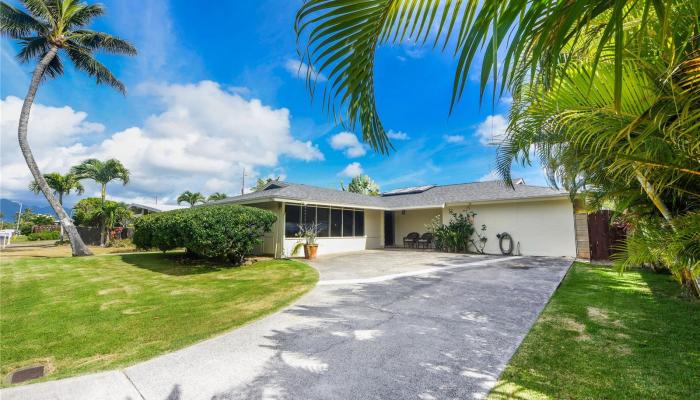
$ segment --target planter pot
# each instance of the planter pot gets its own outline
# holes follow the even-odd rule
[[[305,244],[304,247],[304,254],[306,259],[315,259],[317,255],[317,253],[318,245],[316,244]]]

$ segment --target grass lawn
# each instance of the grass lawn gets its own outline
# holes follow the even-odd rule
[[[679,298],[679,285],[669,276],[640,271],[631,271],[621,275],[609,268],[576,263],[518,350],[488,399],[681,399],[700,398],[697,384],[700,380],[700,302]]]
[[[1,353],[0,366],[3,378],[14,368],[35,363],[47,364],[51,372],[46,380],[123,366],[180,348],[246,323],[287,305],[312,288],[319,277],[314,269],[300,262],[284,260],[269,260],[238,268],[221,268],[215,264],[205,265],[182,262],[180,254],[145,253],[71,258],[1,257],[0,270],[1,311],[0,315]]]

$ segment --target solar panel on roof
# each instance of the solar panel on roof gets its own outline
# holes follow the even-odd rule
[[[437,185],[423,185],[425,186],[410,187],[397,189],[382,193],[382,196],[386,196],[406,194],[410,194],[421,193],[426,191],[436,186]]]

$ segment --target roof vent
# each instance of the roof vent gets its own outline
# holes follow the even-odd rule
[[[412,194],[421,193],[426,191],[436,186],[437,185],[426,185],[424,186],[412,187],[397,189],[390,191],[382,193],[382,196],[390,196],[397,195]]]

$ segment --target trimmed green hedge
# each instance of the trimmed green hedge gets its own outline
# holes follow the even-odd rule
[[[60,232],[58,231],[40,231],[42,232],[37,232],[28,234],[27,236],[27,240],[31,241],[44,240],[58,240],[60,237]]]
[[[162,251],[185,247],[189,253],[208,258],[225,258],[238,265],[253,251],[255,245],[261,243],[263,234],[269,231],[277,218],[272,212],[256,208],[233,205],[216,205],[214,206],[204,206],[146,215],[135,220],[133,242],[138,248],[145,249],[157,248]]]

